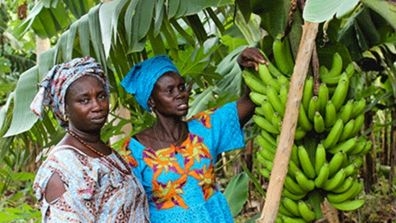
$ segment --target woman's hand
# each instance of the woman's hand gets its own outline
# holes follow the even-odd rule
[[[237,60],[238,64],[242,67],[240,68],[251,68],[257,71],[259,63],[266,63],[266,61],[262,53],[257,48],[253,47],[249,47],[245,49],[244,49],[238,57]]]

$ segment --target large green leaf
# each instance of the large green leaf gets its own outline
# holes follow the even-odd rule
[[[230,181],[225,189],[224,194],[227,200],[231,210],[233,216],[237,216],[242,209],[244,205],[248,198],[248,188],[249,178],[247,174],[243,172],[239,174],[232,177]]]
[[[343,16],[355,8],[355,7],[359,2],[359,0],[330,0],[332,1],[324,0],[309,0],[305,2],[305,4],[303,13],[303,17],[305,21],[320,23],[332,19],[335,15],[339,18]]]
[[[396,5],[394,2],[394,1],[374,0],[361,0],[365,5],[375,11],[379,14],[384,18],[385,18],[390,25],[396,30]]]
[[[21,75],[16,87],[15,92],[14,106],[13,111],[13,115],[10,127],[4,136],[6,137],[19,134],[28,130],[32,127],[37,120],[37,115],[36,117],[32,111],[31,113],[29,106],[36,93],[37,89],[38,75],[38,71],[37,67],[35,67],[30,69]]]

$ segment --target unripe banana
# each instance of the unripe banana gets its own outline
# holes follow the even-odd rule
[[[276,140],[271,134],[264,130],[261,130],[260,133],[261,136],[266,140],[276,147],[277,146],[277,142]]]
[[[254,114],[252,118],[255,124],[261,128],[271,133],[275,134],[279,134],[279,129],[276,127],[269,121],[262,117],[258,115]]]
[[[317,133],[321,133],[325,131],[325,125],[324,120],[321,114],[318,111],[316,112],[315,113],[313,121],[314,119],[314,128]]]
[[[321,188],[323,187],[324,183],[328,180],[329,174],[329,168],[328,163],[324,163],[321,167],[317,175],[317,176],[314,181],[316,187]]]
[[[327,161],[326,158],[326,152],[324,147],[323,144],[318,144],[318,145],[315,151],[315,159],[314,166],[316,174],[318,175],[320,170]]]
[[[304,130],[299,126],[298,126],[295,131],[295,134],[294,139],[296,140],[300,140],[304,138],[307,132]]]
[[[258,156],[260,156],[265,159],[269,161],[273,162],[275,155],[276,154],[271,151],[272,149],[263,148],[261,149],[257,152],[258,154]]]
[[[328,134],[322,143],[325,148],[328,149],[332,147],[337,144],[343,130],[343,125],[344,127],[343,121],[340,119],[338,119],[330,130]]]
[[[305,192],[309,192],[311,191],[315,188],[315,184],[313,180],[308,179],[304,172],[299,171],[295,173],[295,177],[297,182],[301,189],[302,188]]]
[[[327,75],[330,76],[335,76],[339,75],[342,71],[343,65],[343,61],[341,55],[337,52],[336,51],[333,55],[332,60],[332,64]]]
[[[296,201],[303,199],[306,195],[306,193],[301,194],[297,194],[290,192],[285,186],[282,191],[282,195]]]
[[[281,216],[282,223],[307,223],[305,222],[307,221],[302,218],[295,217],[293,218],[294,217],[285,216]]]
[[[268,68],[272,76],[277,77],[282,77],[280,76],[284,77],[284,75],[273,63],[269,62],[268,64]]]
[[[258,162],[263,165],[264,168],[270,171],[272,170],[273,164],[272,160],[268,160],[263,157],[260,153],[257,153],[257,157],[256,157]]]
[[[285,104],[282,104],[281,100],[277,92],[272,86],[268,86],[267,89],[267,97],[268,99],[275,111],[279,113],[282,117],[284,116],[285,108]]]
[[[349,79],[352,77],[356,70],[353,62],[349,64],[348,64],[344,70],[344,73],[346,73]]]
[[[262,103],[260,107],[262,110],[263,116],[268,120],[272,120],[273,118],[273,116],[275,112],[271,104],[268,99],[267,97],[267,99],[262,101]]]
[[[348,177],[354,175],[356,172],[357,174],[357,169],[353,163],[350,164],[345,167],[344,166],[344,170],[346,177]]]
[[[273,116],[271,121],[273,125],[279,129],[280,132],[282,122],[282,118],[279,113],[275,112]]]
[[[288,86],[286,85],[281,85],[280,88],[279,93],[279,97],[281,101],[282,104],[286,105],[288,96]]]
[[[365,116],[363,113],[360,115],[359,115],[355,118],[354,127],[352,131],[351,135],[357,135],[362,128],[364,124]]]
[[[366,155],[366,153],[368,153],[371,149],[372,145],[372,141],[368,140],[370,141],[367,141],[365,146],[363,150],[359,155]]]
[[[352,186],[353,182],[357,179],[353,177],[348,177],[344,180],[343,184],[342,184],[338,187],[332,190],[332,192],[337,193],[342,193],[349,189]]]
[[[273,54],[276,65],[280,71],[284,74],[288,76],[290,76],[293,71],[294,65],[294,60],[293,60],[291,51],[289,43],[287,37],[282,36],[278,35],[275,39],[272,46],[273,48]]]
[[[335,208],[342,211],[352,211],[358,209],[364,205],[365,201],[364,199],[357,199],[355,200],[351,200],[345,201],[341,203],[334,203],[330,204]]]
[[[301,166],[303,171],[307,176],[308,178],[313,179],[314,179],[316,175],[314,167],[311,161],[308,153],[304,146],[300,145],[299,147],[298,145],[298,155],[300,163]]]
[[[255,74],[250,71],[246,69],[242,72],[242,73],[245,83],[251,90],[251,91],[256,92],[263,94],[266,94],[266,90],[265,83],[262,82]]]
[[[285,178],[285,180],[284,185],[287,190],[296,195],[306,195],[306,191],[301,188],[302,187],[289,176],[287,175]]]
[[[301,171],[295,162],[291,159],[289,160],[288,169],[288,174],[293,177],[295,177],[295,174],[300,171]]]
[[[282,200],[282,204],[286,209],[292,216],[297,217],[301,216],[299,212],[298,205],[299,204],[295,201],[287,197],[283,197]]]
[[[271,153],[275,154],[276,149],[277,145],[272,143],[272,142],[263,137],[261,134],[258,134],[255,138],[255,139],[257,143],[261,148],[262,149],[270,150],[271,152]]]
[[[260,106],[265,99],[266,101],[266,95],[253,91],[252,90],[249,94],[249,96],[252,102],[258,106]]]
[[[270,172],[271,174],[270,170],[269,170],[266,168],[260,168],[258,169],[260,174],[265,178],[268,179],[270,178]]]
[[[266,64],[259,64],[258,67],[258,74],[261,80],[265,85],[269,85],[273,87],[276,91],[279,91],[280,89],[280,84],[271,74]]]
[[[321,81],[327,84],[334,85],[332,84],[337,84],[341,75],[342,71],[342,67],[343,65],[341,56],[337,53],[336,52],[333,56],[332,60],[332,64],[330,68],[331,69],[328,69],[323,66],[320,67],[320,77]]]
[[[344,169],[340,169],[334,176],[330,178],[324,183],[323,188],[328,191],[331,191],[340,186],[344,181],[346,176],[345,175]]]
[[[291,162],[292,160],[298,167],[300,164],[300,162],[298,156],[298,147],[294,144],[293,143],[290,157]]]
[[[281,216],[283,216],[294,217],[294,216],[285,206],[283,202],[282,200],[279,206],[278,213],[275,223],[280,222],[278,223],[283,223],[283,219],[282,221]]]
[[[311,130],[313,126],[308,118],[308,117],[302,104],[301,103],[299,109],[298,122],[298,126],[300,126],[303,130],[308,131],[310,131]]]
[[[255,114],[262,116],[266,117],[265,116],[265,113],[262,107],[260,106],[256,106],[255,109]]]
[[[367,142],[367,140],[363,137],[359,137],[354,148],[350,151],[349,150],[349,154],[353,155],[357,155],[361,153],[364,149]]]
[[[353,108],[353,100],[348,100],[340,109],[339,113],[338,118],[342,119],[344,123],[348,122],[351,118],[351,116]]]
[[[319,108],[319,112],[320,110],[321,114],[325,114],[325,109],[329,99],[329,90],[326,84],[325,83],[321,83],[319,87],[318,94]]]
[[[345,123],[342,133],[339,139],[340,142],[344,141],[351,138],[353,135],[354,137],[353,130],[354,132],[355,120],[353,119],[350,120]]]
[[[324,118],[325,120],[325,124],[326,128],[331,128],[333,126],[337,119],[337,112],[335,107],[331,100],[330,99],[326,105],[325,110],[325,114]]]
[[[315,218],[315,213],[309,205],[304,201],[300,201],[299,200],[298,205],[299,212],[304,220],[308,222],[312,222],[316,217]]]
[[[313,96],[310,101],[308,106],[308,110],[307,115],[308,113],[308,118],[312,121],[314,121],[314,117],[316,112],[319,111],[319,105],[318,98],[317,96]]]
[[[350,150],[354,150],[353,149],[357,142],[357,137],[352,137],[354,138],[351,138],[338,144],[332,148],[328,150],[331,153],[337,153],[342,151],[344,153],[349,153]]]
[[[344,192],[342,193],[328,193],[327,196],[328,201],[332,204],[336,203],[340,203],[350,199],[354,198],[356,194],[360,193],[363,188],[363,185],[358,181],[354,181],[350,188]]]
[[[329,176],[331,177],[337,172],[341,169],[343,163],[345,158],[345,154],[342,152],[338,152],[333,155],[334,156],[330,159],[329,164]]]
[[[353,111],[352,112],[351,117],[354,118],[364,113],[364,111],[366,107],[366,100],[363,98],[360,99],[356,101],[354,101]]]
[[[305,81],[303,89],[302,103],[301,101],[302,105],[303,104],[305,111],[308,111],[309,105],[309,103],[313,95],[313,91],[314,81],[312,76],[309,76]]]
[[[331,98],[331,100],[333,103],[337,111],[339,110],[344,103],[345,99],[347,96],[349,88],[349,81],[345,73],[342,75],[341,75],[340,79],[337,85]]]

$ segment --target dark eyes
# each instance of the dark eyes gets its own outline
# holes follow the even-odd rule
[[[82,97],[79,101],[79,103],[84,104],[89,104],[91,100],[91,98],[89,97]],[[105,93],[101,93],[103,94],[99,94],[97,97],[98,101],[103,101],[107,99],[108,97],[109,96]]]
[[[177,89],[179,93],[180,92],[185,92],[187,88],[186,85],[187,84],[182,84],[178,86],[176,87],[178,88],[170,87],[172,88],[168,88],[166,92],[169,94],[171,94],[175,93],[175,89]]]

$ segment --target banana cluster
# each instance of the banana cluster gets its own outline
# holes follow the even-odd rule
[[[370,150],[372,145],[370,141],[360,134],[361,129],[364,123],[364,112],[367,104],[364,99],[348,99],[350,78],[354,75],[355,69],[352,63],[343,68],[342,59],[339,54],[335,52],[330,70],[323,65],[320,69],[320,84],[317,90],[314,90],[315,86],[313,78],[309,76],[305,81],[294,142],[289,163],[288,173],[285,179],[277,222],[311,222],[322,217],[320,205],[325,199],[338,210],[347,211],[355,210],[364,204],[364,200],[357,198],[363,189],[363,184],[359,178],[359,169],[362,165],[363,161],[362,157]],[[286,52],[287,45],[284,40],[276,39],[273,45],[274,63],[260,64],[257,74],[248,70],[242,71],[245,82],[251,90],[250,98],[257,106],[252,119],[259,129],[259,133],[255,138],[259,148],[256,156],[260,174],[269,180],[273,164],[285,109],[289,86],[289,77],[294,66],[291,54]]]

